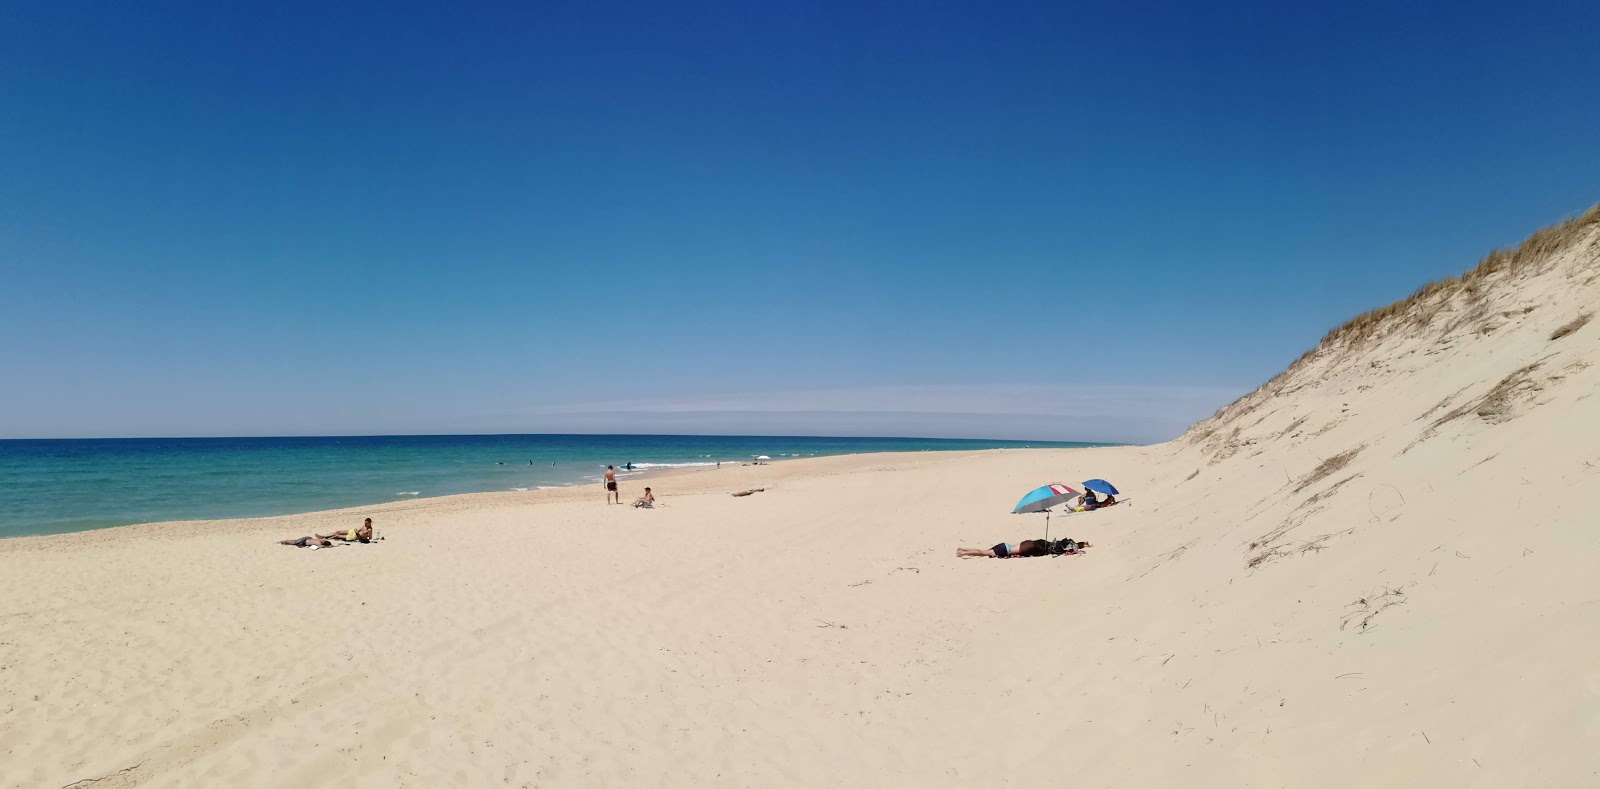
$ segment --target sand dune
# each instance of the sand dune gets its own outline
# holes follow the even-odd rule
[[[1169,444],[1152,447],[860,456],[676,474],[654,483],[667,507],[649,512],[602,505],[598,488],[454,497],[287,518],[142,526],[0,543],[0,785],[11,786],[997,786],[1588,786],[1600,781],[1600,532],[1593,529],[1600,500],[1600,323],[1581,322],[1600,302],[1600,214],[1593,213],[1472,275],[1346,327],[1280,377]],[[1054,532],[1096,542],[1089,556],[1025,560],[955,560],[953,549],[1038,535],[1042,519],[1006,513],[1030,486],[1107,476],[1135,496],[1131,506],[1054,520]],[[313,552],[272,545],[274,539],[350,525],[365,514],[377,519],[383,543]]]

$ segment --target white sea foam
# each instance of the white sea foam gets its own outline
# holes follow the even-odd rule
[[[714,462],[684,462],[682,463],[637,463],[633,464],[634,470],[640,470],[656,468],[674,468],[697,467],[705,467],[718,465]]]
[[[519,492],[525,492],[530,489],[526,487],[513,487],[509,490]]]
[[[397,492],[393,495],[402,496],[416,496],[420,495],[420,491],[403,491],[401,492]]]

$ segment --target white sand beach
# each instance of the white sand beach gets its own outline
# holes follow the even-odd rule
[[[0,542],[0,786],[1058,786],[1113,787],[1590,786],[1600,783],[1600,553],[1600,323],[1580,320],[1600,303],[1600,223],[1595,212],[1471,277],[1350,326],[1279,378],[1170,443],[1148,447],[850,456],[657,476],[661,509],[605,506],[599,487],[463,496],[271,519],[149,525]],[[1042,536],[1043,517],[1008,514],[1032,486],[1110,478],[1132,499],[1122,507],[1052,519],[1052,533],[1095,543],[1083,557],[957,560],[954,550]],[[384,541],[312,552],[273,544],[280,539],[353,526],[370,515]]]

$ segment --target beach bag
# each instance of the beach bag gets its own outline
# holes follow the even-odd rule
[[[1079,550],[1081,544],[1070,538],[1064,538],[1051,543],[1048,550],[1051,555],[1060,555],[1073,552]]]

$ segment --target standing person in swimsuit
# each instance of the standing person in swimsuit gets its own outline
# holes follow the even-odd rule
[[[614,466],[608,465],[604,474],[604,479],[603,484],[607,492],[607,504],[615,503],[620,505],[620,493],[617,480],[615,475]]]

